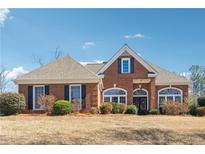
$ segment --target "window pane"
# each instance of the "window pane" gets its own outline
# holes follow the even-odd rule
[[[167,96],[167,101],[173,101],[173,96]]]
[[[181,96],[175,96],[175,102],[181,102]]]
[[[124,60],[122,61],[123,65],[123,73],[128,73],[129,71],[129,60]]]
[[[110,97],[104,97],[104,102],[110,102]]]
[[[137,89],[139,90],[135,90],[133,94],[134,95],[145,95],[146,97],[147,93],[147,92],[143,90]]]
[[[171,95],[176,94],[181,94],[181,91],[180,91],[176,89],[168,88],[170,89],[166,89],[159,92],[159,94],[164,95],[170,95],[173,94]]]
[[[112,102],[114,102],[118,103],[118,97],[112,97]]]
[[[126,100],[125,102],[126,98],[124,97],[120,97],[120,103],[126,103]]]
[[[160,96],[159,99],[159,104],[163,103],[165,101],[165,97],[164,96]]]
[[[40,97],[44,95],[44,87],[35,87],[35,109],[40,109],[41,107],[38,101]]]
[[[76,99],[80,99],[80,86],[71,86],[71,100]]]
[[[107,91],[103,94],[106,95],[125,95],[126,94],[125,91],[118,89],[112,89]]]

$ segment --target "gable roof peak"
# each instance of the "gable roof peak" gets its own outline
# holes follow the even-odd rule
[[[126,51],[127,52],[133,57],[137,60],[150,72],[152,72],[157,75],[157,71],[152,67],[141,57],[135,52],[126,44],[124,44],[114,55],[101,69],[97,72],[97,74],[101,74],[104,73],[105,70],[119,57]]]

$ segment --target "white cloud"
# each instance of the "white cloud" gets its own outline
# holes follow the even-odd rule
[[[94,61],[86,62],[80,62],[80,64],[86,66],[84,65],[90,64],[94,64],[98,63],[99,64],[104,62],[104,60],[92,60]]]
[[[17,78],[19,76],[24,74],[28,72],[29,71],[25,70],[22,66],[18,66],[20,67],[16,67],[10,70],[5,71],[7,84],[6,85],[6,91],[11,92],[17,92],[18,90],[17,86],[18,85],[14,84],[13,80]]]
[[[95,43],[93,42],[85,42],[82,47],[84,49],[89,48],[95,45]]]
[[[5,21],[8,17],[8,15],[10,11],[9,9],[4,8],[0,8],[0,25],[3,25]]]
[[[125,39],[138,39],[151,38],[151,37],[143,35],[144,34],[138,33],[137,34],[127,35],[124,36]]]
[[[19,76],[24,74],[28,72],[29,71],[25,70],[21,65],[20,67],[16,67],[10,70],[6,71],[7,76],[6,76],[8,80],[13,80],[17,78]]]

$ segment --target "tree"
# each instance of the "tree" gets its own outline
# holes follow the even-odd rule
[[[63,56],[64,54],[62,50],[60,50],[60,47],[57,47],[53,53],[54,53],[54,59],[56,59],[56,60]],[[36,55],[33,55],[33,59],[34,63],[38,63],[41,67],[42,65],[43,67],[44,63],[41,57]]]
[[[0,94],[4,92],[5,92],[7,84],[8,84],[8,80],[6,78],[8,74],[8,70],[7,72],[6,69],[3,67],[1,67],[0,74]]]
[[[190,80],[192,81],[193,95],[196,96],[202,95],[205,91],[205,67],[203,66],[196,65],[192,65],[189,70],[191,73],[191,75]]]

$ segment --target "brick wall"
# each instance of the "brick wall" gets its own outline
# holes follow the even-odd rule
[[[86,110],[89,110],[91,106],[97,106],[98,97],[97,96],[97,83],[89,83],[85,84],[86,86]],[[58,99],[64,99],[64,84],[50,84],[49,87],[49,94],[55,95],[54,96]],[[28,86],[30,85],[25,85],[25,84],[23,85],[19,85],[19,93],[21,93],[25,96],[26,102],[27,107],[28,105],[27,106],[28,102]]]
[[[115,83],[117,88],[118,87],[125,89],[126,91],[127,89],[127,100],[128,104],[131,104],[133,101],[133,91],[135,88],[133,85],[133,79],[145,79],[149,78],[147,76],[148,72],[146,68],[140,63],[136,60],[135,61],[134,69],[134,73],[126,74],[119,74],[118,71],[118,66],[117,59],[112,65],[108,67],[108,69],[104,72],[104,76],[103,83],[104,89],[115,87],[114,86]],[[131,58],[131,56],[122,56],[119,58]]]

